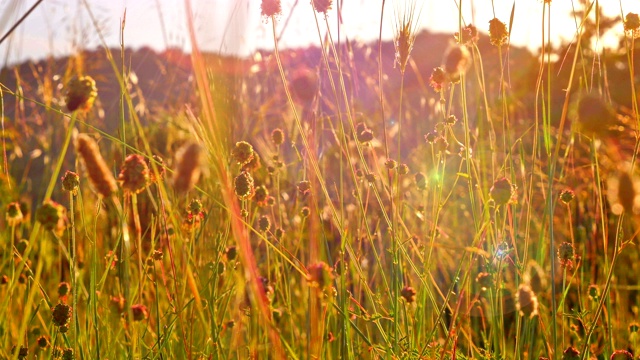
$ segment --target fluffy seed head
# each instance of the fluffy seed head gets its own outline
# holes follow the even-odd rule
[[[115,179],[105,162],[100,152],[98,144],[89,136],[85,134],[79,134],[76,140],[76,150],[83,163],[89,179],[92,186],[97,193],[103,197],[106,198],[117,191],[117,184]]]
[[[173,186],[176,192],[180,194],[186,193],[194,187],[200,177],[202,149],[196,142],[190,142],[182,147],[178,152],[176,169],[174,173],[173,182]]]
[[[535,317],[538,313],[538,301],[536,296],[530,286],[525,284],[521,284],[518,289],[516,296],[516,305],[520,315],[529,318]]]
[[[445,54],[443,67],[446,74],[447,79],[453,83],[455,83],[459,81],[461,77],[467,70],[470,64],[471,57],[469,52],[465,46],[455,44],[449,47],[449,48]]]
[[[133,154],[126,157],[124,161],[123,166],[119,175],[118,180],[121,184],[125,192],[135,194],[142,192],[148,185],[150,181],[149,169],[145,160],[141,155]]]
[[[94,80],[89,76],[85,76],[78,78],[74,78],[68,83],[65,98],[65,102],[68,110],[72,112],[78,109],[89,110],[92,106],[97,96],[97,88]]]
[[[490,40],[491,44],[496,46],[500,46],[504,45],[509,35],[509,33],[506,26],[503,22],[496,18],[489,21],[489,28]]]

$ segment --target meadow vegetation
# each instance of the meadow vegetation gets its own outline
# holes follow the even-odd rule
[[[418,31],[421,2],[380,2],[380,20],[393,16],[395,41],[366,44],[340,39],[328,30],[340,7],[331,0],[302,1],[298,11],[314,12],[317,47],[280,50],[277,29],[286,12],[279,0],[262,0],[260,10],[274,38],[274,51],[261,50],[246,59],[200,52],[192,18],[187,19],[192,50],[190,57],[169,50],[152,62],[147,50],[103,49],[3,70],[0,81],[3,116],[0,204],[5,211],[0,230],[0,359],[286,359],[636,359],[640,351],[640,255],[637,238],[640,221],[640,174],[636,163],[640,145],[636,52],[640,18],[621,9],[618,19],[603,16],[597,0],[576,2],[574,40],[553,48],[552,0],[541,1],[543,35],[537,55],[510,45],[510,32],[523,23],[516,17],[482,19],[474,26],[458,16],[459,32],[445,36]],[[618,48],[600,47],[598,40],[605,31],[619,36]]]

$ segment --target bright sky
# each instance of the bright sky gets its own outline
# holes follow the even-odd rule
[[[84,5],[85,1],[91,9],[109,46],[119,46],[120,21],[126,7],[127,19],[124,33],[125,45],[133,47],[149,46],[160,51],[169,46],[189,50],[184,0],[46,0],[26,19],[12,36],[0,45],[1,64],[12,63],[28,58],[41,58],[47,55],[62,56],[78,48],[93,49],[100,45],[100,40]],[[191,0],[200,47],[209,50],[220,50],[247,55],[257,48],[273,48],[271,24],[260,17],[260,0]],[[285,20],[292,15],[281,41],[283,47],[296,47],[319,43],[310,0],[282,0],[283,13],[278,22],[278,32],[282,31]],[[382,0],[343,0],[343,14],[340,36],[367,41],[375,40],[378,36]],[[542,9],[542,0],[516,0],[512,44],[527,46],[534,49],[540,46]],[[452,33],[458,29],[456,0],[417,0],[418,8],[422,5],[420,25],[433,31]],[[561,38],[570,39],[575,32],[575,24],[570,15],[573,3],[577,8],[581,6],[578,0],[554,0],[552,4],[552,36],[557,43]],[[480,30],[488,30],[488,21],[494,17],[490,0],[462,0],[463,12],[466,21],[476,24]],[[37,0],[3,0],[0,4],[0,33],[4,34],[8,29]],[[619,15],[622,11],[640,13],[640,0],[599,0],[606,15]],[[392,39],[395,14],[407,0],[386,0],[383,38]],[[493,0],[496,17],[508,23],[514,0]],[[335,40],[337,36],[337,13],[332,11],[328,17]],[[338,1],[334,0],[334,10]]]

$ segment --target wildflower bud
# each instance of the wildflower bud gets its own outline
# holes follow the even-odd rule
[[[62,353],[62,360],[74,360],[75,358],[74,349],[72,348],[65,348]]]
[[[303,196],[309,195],[311,188],[310,182],[306,180],[304,180],[299,182],[298,181],[297,188],[298,192]]]
[[[633,355],[629,352],[625,350],[615,350],[610,357],[610,360],[634,360],[634,359]]]
[[[403,163],[398,166],[398,170],[397,171],[399,175],[407,175],[409,172],[409,168],[407,164]]]
[[[357,140],[361,143],[367,143],[373,140],[374,138],[372,131],[369,129],[367,129],[357,134]]]
[[[235,193],[241,200],[245,200],[249,199],[253,196],[254,192],[254,181],[251,175],[247,172],[243,171],[236,177],[234,181],[235,187]]]
[[[640,324],[639,324],[636,322],[630,324],[628,329],[630,333],[634,334],[639,332],[640,330]]]
[[[455,38],[458,43],[462,45],[465,44],[473,44],[478,42],[479,36],[477,29],[474,25],[470,24],[462,28],[462,35],[458,32],[455,33]]]
[[[64,176],[61,178],[62,182],[62,187],[64,191],[72,193],[73,195],[77,195],[77,194],[79,187],[79,176],[77,173],[70,171],[66,171]]]
[[[17,359],[22,360],[28,359],[27,358],[29,353],[28,348],[28,347],[21,345],[20,348],[16,348],[18,347],[14,345],[11,350],[11,354],[16,354],[17,351]]]
[[[46,349],[49,345],[50,344],[48,339],[46,336],[42,335],[43,336],[38,337],[37,342],[38,346],[42,349]]]
[[[58,286],[58,295],[61,297],[68,295],[71,289],[71,285],[69,283],[65,282],[61,282]]]
[[[152,253],[152,258],[157,261],[161,261],[163,258],[163,252],[159,250],[154,250],[153,255]]]
[[[279,0],[262,0],[261,6],[261,10],[262,16],[266,17],[270,17],[280,15],[282,11],[281,5],[281,1]]]
[[[183,194],[191,190],[197,182],[200,176],[200,166],[202,149],[198,144],[193,142],[185,145],[178,151],[177,160],[177,164],[173,179],[173,186],[177,193],[181,193]]]
[[[571,268],[573,264],[573,260],[575,255],[573,245],[567,242],[563,242],[559,247],[557,252],[558,258],[562,267],[566,267]]]
[[[466,72],[470,64],[470,56],[469,52],[466,47],[459,45],[454,45],[449,48],[445,54],[444,61],[444,70],[446,74],[448,80],[454,83],[458,82],[463,74]]]
[[[274,235],[277,240],[281,240],[284,237],[285,233],[284,229],[280,228],[279,228],[275,230]]]
[[[625,31],[628,31],[633,32],[640,29],[640,17],[638,14],[629,12],[625,17],[624,23],[624,27]]]
[[[518,289],[516,296],[516,306],[519,311],[520,315],[524,317],[531,318],[535,317],[538,313],[538,301],[536,296],[529,285],[521,284]]]
[[[102,157],[97,143],[89,136],[85,134],[80,134],[76,140],[76,150],[83,163],[91,184],[96,192],[103,197],[106,198],[117,191],[117,185],[112,173]]]
[[[385,163],[385,167],[390,170],[396,169],[397,163],[396,161],[392,159],[387,159]]]
[[[433,144],[438,137],[438,133],[434,130],[425,135],[424,137],[426,142]]]
[[[580,352],[575,348],[571,346],[564,350],[562,357],[563,360],[579,360],[580,358]]]
[[[241,167],[247,165],[253,160],[254,156],[254,150],[251,144],[245,141],[241,141],[236,143],[234,148],[231,153],[231,154],[234,159]]]
[[[444,68],[440,67],[435,67],[430,77],[430,85],[436,92],[440,92],[444,86],[445,83],[447,78]]]
[[[376,178],[375,174],[371,173],[367,173],[365,176],[365,180],[371,184],[373,184],[375,182]]]
[[[259,231],[264,232],[268,232],[271,226],[271,223],[269,217],[265,215],[264,215],[260,217],[258,221],[258,227]]]
[[[417,293],[415,289],[409,286],[406,286],[401,289],[400,296],[409,304],[415,302]]]
[[[67,325],[72,315],[72,309],[68,304],[58,303],[52,310],[52,320],[54,324],[59,327],[62,327]]]
[[[333,276],[332,271],[328,264],[324,262],[320,262],[309,266],[307,270],[308,271],[307,280],[310,284],[310,286],[315,287],[320,289],[324,289],[329,286],[332,282],[334,277]]]
[[[570,189],[564,189],[560,194],[560,200],[565,204],[569,204],[575,197],[575,193]]]
[[[451,126],[455,124],[457,121],[457,117],[454,115],[450,115],[446,120],[446,124]]]
[[[68,83],[65,98],[65,102],[68,110],[72,112],[80,108],[82,110],[89,110],[92,106],[97,96],[97,88],[94,80],[89,76],[84,76],[79,78],[74,78]]]
[[[195,216],[200,216],[203,212],[203,205],[201,201],[197,199],[192,199],[187,208],[188,213],[191,214]]]
[[[300,211],[300,215],[304,218],[310,216],[310,208],[305,206]]]
[[[437,150],[435,151],[444,152],[447,150],[449,144],[447,140],[442,136],[438,136],[440,137],[437,137],[434,144],[434,148]]]
[[[134,321],[140,321],[144,320],[148,318],[148,310],[146,306],[141,304],[131,305],[131,309]]]
[[[66,217],[66,209],[61,205],[51,200],[45,200],[40,208],[36,212],[36,219],[45,229],[50,231],[52,230],[59,231],[64,228],[64,224]]]
[[[273,143],[277,146],[279,146],[283,144],[284,142],[284,133],[281,129],[277,128],[271,132],[271,138]]]
[[[144,158],[141,155],[133,154],[125,158],[121,171],[118,177],[118,181],[120,182],[125,193],[137,194],[143,191],[148,185],[150,181],[148,166]]]
[[[272,196],[268,196],[266,200],[267,207],[268,206],[274,206],[275,204],[275,198]]]
[[[151,183],[156,183],[160,181],[164,177],[165,171],[165,164],[163,159],[159,156],[153,154],[152,158],[147,160],[147,166],[149,170],[149,179]],[[154,170],[152,163],[154,163],[157,171],[157,174]]]
[[[237,255],[237,248],[234,246],[230,246],[226,249],[225,254],[226,258],[230,261],[235,259]]]
[[[22,222],[24,218],[23,214],[20,208],[20,204],[16,202],[12,202],[7,205],[6,213],[5,218],[9,227],[16,226]]]
[[[267,205],[266,202],[269,195],[268,191],[265,186],[262,185],[255,188],[255,193],[253,199],[257,204],[259,207],[263,207]]]
[[[490,196],[494,201],[496,205],[505,205],[512,201],[515,194],[515,190],[510,181],[506,178],[501,178],[496,180],[490,190]]]
[[[325,14],[331,9],[332,1],[332,0],[311,0],[312,4],[316,12]]]
[[[489,23],[490,24],[489,28],[490,40],[491,44],[497,46],[502,46],[506,41],[509,35],[509,33],[506,26],[503,22],[496,18],[492,19]]]

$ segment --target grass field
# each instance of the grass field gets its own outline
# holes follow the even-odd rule
[[[162,103],[149,103],[130,65],[136,53],[101,49],[109,75],[92,73],[95,58],[79,51],[56,69],[53,61],[6,70],[0,80],[3,131],[0,202],[6,212],[0,224],[0,359],[637,359],[640,352],[640,255],[637,236],[640,223],[640,174],[636,163],[640,145],[637,58],[640,18],[621,7],[618,19],[601,15],[598,1],[578,1],[573,16],[577,32],[572,42],[554,48],[548,18],[555,1],[538,1],[544,10],[538,24],[545,30],[536,55],[510,46],[508,34],[523,23],[517,17],[479,19],[475,27],[458,16],[459,33],[447,35],[446,51],[435,50],[435,35],[418,32],[421,2],[380,2],[380,18],[393,17],[394,44],[342,42],[329,30],[338,8],[331,0],[302,1],[298,10],[315,14],[316,48],[280,50],[276,25],[284,20],[280,0],[261,0],[262,19],[273,29],[275,51],[259,51],[245,59],[200,52],[193,19],[186,19],[193,51],[185,68],[175,55],[163,74],[166,79],[187,68],[189,73],[162,90]],[[605,30],[618,36],[620,47],[607,49],[597,42]],[[86,10],[97,34],[101,31],[88,4]],[[117,107],[107,107],[103,101],[110,91]],[[101,89],[106,77],[117,86]],[[34,78],[31,88],[20,79]]]

